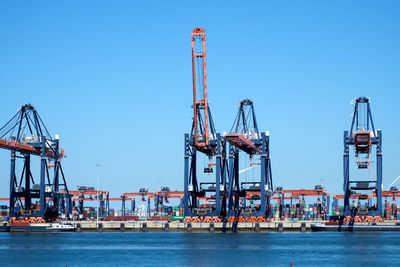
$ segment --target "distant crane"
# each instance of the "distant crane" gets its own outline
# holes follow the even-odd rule
[[[64,150],[59,147],[59,139],[57,135],[52,138],[34,106],[29,103],[20,107],[18,111],[4,126],[0,128],[0,148],[11,150],[10,179],[10,217],[24,216],[31,217],[41,217],[51,220],[57,218],[62,214],[68,215],[72,212],[71,201],[72,196],[69,192],[61,165],[61,160],[65,155]],[[38,156],[41,158],[39,183],[35,182],[31,169],[31,155]],[[16,163],[19,159],[23,159],[23,167],[21,173],[17,174]],[[39,204],[33,203],[33,199],[39,199]],[[50,168],[53,168],[53,175],[50,174]]]
[[[206,47],[205,32],[203,28],[194,28],[191,36],[192,58],[193,98],[193,121],[191,133],[184,136],[184,212],[185,216],[195,216],[199,215],[212,216],[221,216],[225,214],[226,204],[226,173],[227,169],[226,154],[226,142],[221,137],[219,133],[216,133],[207,97]],[[204,168],[204,172],[209,174],[213,173],[211,160],[215,159],[215,181],[204,183],[199,183],[197,172],[197,151],[207,156],[210,161],[209,167]],[[199,200],[205,197],[206,193],[211,194],[215,197],[215,205],[200,205]]]
[[[72,206],[75,206],[75,202],[78,202],[78,210],[79,214],[83,217],[84,209],[84,202],[89,201],[97,201],[97,196],[100,204],[99,209],[99,218],[103,218],[104,216],[108,216],[110,210],[109,205],[110,198],[109,197],[109,192],[107,191],[100,191],[102,190],[97,191],[94,187],[80,186],[78,186],[76,191],[70,190],[69,193],[75,198],[72,198]]]
[[[327,219],[327,215],[329,214],[330,202],[330,194],[326,192],[325,187],[321,185],[317,185],[312,189],[289,190],[285,190],[281,187],[277,187],[274,193],[280,195],[281,205],[281,211],[284,210],[285,205],[284,204],[284,200],[289,199],[290,201],[290,205],[292,205],[294,200],[304,201],[305,196],[318,196],[318,205],[320,209],[319,211],[323,220]],[[300,214],[304,214],[303,206],[300,204]],[[284,218],[284,214],[282,213],[280,218]],[[288,198],[285,194],[289,194]]]
[[[155,198],[155,194],[154,193],[150,193],[147,188],[140,188],[139,192],[135,193],[122,193],[121,197],[122,203],[122,216],[125,216],[126,210],[125,201],[129,199],[129,200],[133,201],[130,203],[132,204],[131,208],[134,213],[135,209],[136,203],[135,197],[139,196],[140,197],[140,201],[145,202],[147,197],[147,215],[146,213],[147,218],[150,218],[150,210],[151,212],[150,204],[150,200]],[[130,199],[127,197],[131,197]]]

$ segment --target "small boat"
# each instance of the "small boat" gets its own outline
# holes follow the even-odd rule
[[[66,223],[64,224],[57,222],[56,223],[52,223],[51,226],[47,227],[47,230],[50,231],[55,231],[59,232],[66,231],[75,231],[76,229],[74,225],[70,223]]]

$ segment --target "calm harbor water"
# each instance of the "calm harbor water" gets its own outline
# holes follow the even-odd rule
[[[400,233],[213,233],[66,233],[0,233],[0,266],[139,266],[290,266],[290,261],[295,266],[392,266],[400,265]]]

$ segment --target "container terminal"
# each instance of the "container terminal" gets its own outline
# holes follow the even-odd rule
[[[287,189],[273,184],[279,183],[279,179],[273,179],[270,152],[270,133],[257,123],[254,101],[247,99],[241,100],[230,131],[221,133],[216,131],[207,96],[206,45],[205,29],[195,27],[191,35],[193,94],[193,118],[191,130],[184,135],[184,165],[183,190],[175,191],[166,186],[155,192],[150,192],[145,185],[137,192],[123,192],[117,197],[111,197],[109,192],[88,186],[78,186],[75,191],[68,187],[62,164],[66,154],[60,143],[59,136],[52,137],[35,107],[30,104],[22,105],[16,114],[0,128],[0,148],[11,151],[9,178],[10,192],[8,197],[0,198],[0,215],[3,231],[42,229],[62,229],[61,223],[75,226],[77,231],[262,231],[292,231],[323,230],[327,227],[331,230],[400,230],[400,206],[396,204],[400,194],[399,188],[393,186],[388,190],[382,189],[382,131],[374,126],[369,97],[360,97],[355,100],[353,115],[349,130],[343,132],[343,195],[332,195],[321,185],[306,189]],[[255,167],[261,171],[251,182],[243,178],[243,173]],[[31,157],[40,158],[39,177],[33,177]],[[248,168],[240,170],[242,159],[249,160]],[[198,156],[205,156],[209,161],[204,165],[199,163]],[[119,203],[121,209],[110,208],[110,202]],[[372,166],[376,172],[375,178],[370,179]],[[21,171],[16,168],[16,162],[21,162]]]

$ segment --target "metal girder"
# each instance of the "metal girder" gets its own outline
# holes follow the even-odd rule
[[[223,137],[229,142],[229,143],[242,150],[248,154],[252,154],[259,153],[261,152],[259,145],[258,148],[255,143],[251,140],[247,138],[242,134],[232,133],[233,134],[228,134]]]

